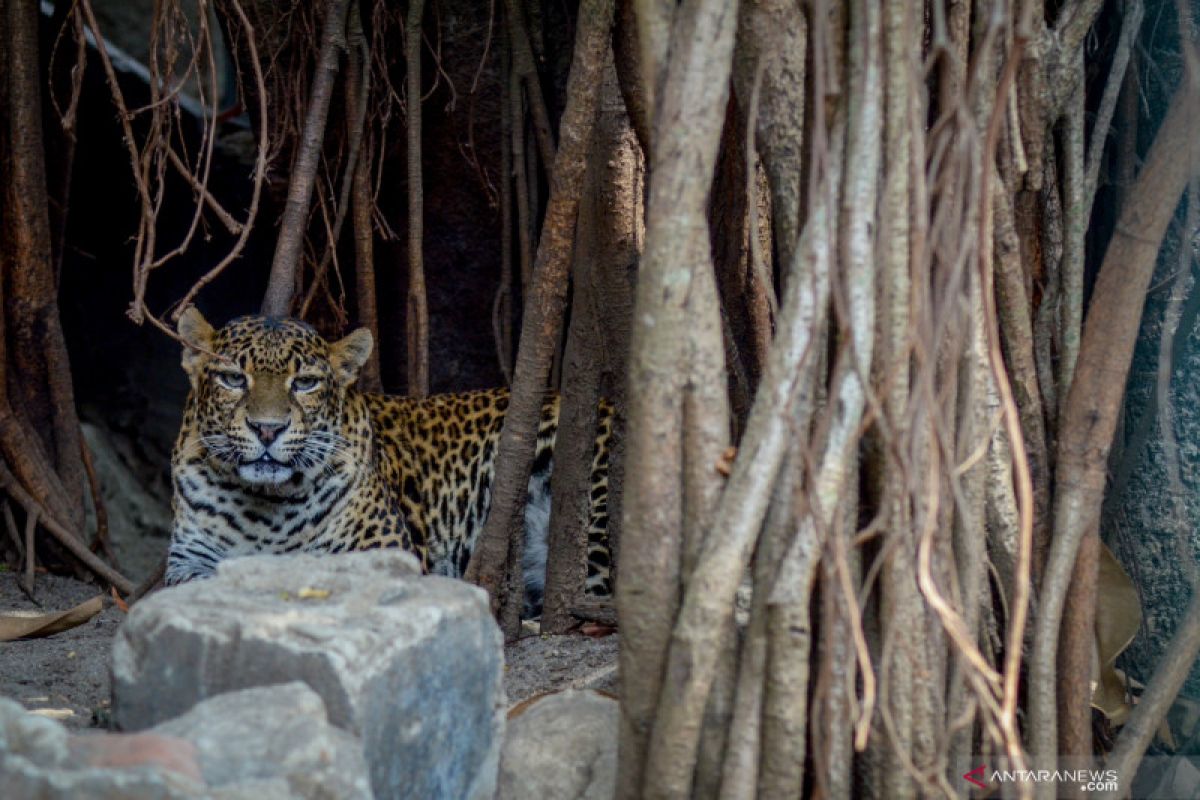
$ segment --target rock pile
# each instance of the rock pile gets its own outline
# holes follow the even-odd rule
[[[503,645],[482,591],[456,580],[419,576],[416,562],[404,553],[385,551],[326,557],[299,555],[236,559],[223,563],[215,578],[162,591],[133,607],[113,646],[113,722],[124,731],[146,731],[139,740],[118,733],[71,737],[59,724],[23,713],[14,703],[0,703],[0,784],[6,797],[237,798],[491,798],[494,794],[504,724]]]

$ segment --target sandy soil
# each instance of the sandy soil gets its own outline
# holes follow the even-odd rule
[[[110,643],[125,614],[108,600],[102,613],[84,625],[50,637],[0,643],[0,694],[55,717],[71,728],[107,727],[110,690],[109,661]],[[617,637],[555,636],[530,635],[509,646],[506,651],[505,683],[510,703],[515,703],[537,694],[567,688],[598,688],[614,692],[616,685]],[[4,572],[0,574],[0,613],[11,610],[48,612],[64,610],[101,593],[96,586],[68,578],[42,574],[37,576],[34,605],[18,588],[14,574]]]
[[[107,727],[110,682],[108,655],[111,641],[125,614],[108,600],[103,612],[84,625],[49,637],[0,643],[0,695],[15,699],[30,709],[51,709],[55,717],[72,728]],[[68,578],[42,574],[37,576],[35,590],[36,606],[21,592],[12,573],[0,573],[0,612],[13,610],[49,612],[65,610],[100,593],[99,587]]]

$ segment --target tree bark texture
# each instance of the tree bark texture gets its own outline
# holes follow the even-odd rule
[[[429,394],[429,315],[423,253],[424,231],[424,195],[422,161],[422,93],[421,70],[423,0],[409,0],[405,40],[407,104],[408,186],[408,236],[407,241],[408,265],[408,285],[406,299],[407,391],[410,396],[423,397]]]
[[[1080,346],[1076,370],[1064,408],[1057,452],[1054,535],[1042,583],[1030,669],[1031,754],[1041,763],[1052,763],[1057,750],[1056,681],[1060,670],[1056,656],[1060,622],[1069,591],[1080,593],[1073,601],[1085,607],[1096,590],[1094,574],[1081,575],[1076,583],[1071,577],[1080,547],[1091,548],[1097,536],[1106,465],[1142,311],[1142,303],[1130,303],[1127,298],[1144,296],[1163,235],[1200,156],[1200,140],[1192,134],[1200,117],[1200,94],[1186,84],[1178,90],[1123,208],[1096,280]],[[1084,679],[1091,670],[1065,677]]]
[[[8,166],[6,226],[12,241],[10,268],[4,276],[5,333],[8,338],[7,394],[11,406],[5,414],[18,413],[29,426],[25,429],[37,439],[44,455],[7,453],[23,460],[43,457],[56,475],[43,475],[43,480],[55,480],[37,499],[75,532],[83,528],[85,475],[81,458],[81,439],[68,358],[57,305],[57,290],[49,225],[38,40],[38,5],[27,0],[6,1],[8,101]]]
[[[562,329],[576,221],[597,111],[613,15],[613,0],[587,0],[580,9],[575,52],[568,84],[568,103],[559,127],[560,148],[554,164],[551,192],[523,320],[511,398],[500,440],[489,516],[471,558],[466,577],[487,589],[508,638],[515,638],[519,624],[520,603],[501,602],[512,595],[511,581],[520,582],[520,576],[503,574],[509,546],[520,549],[524,500],[533,459],[537,428],[554,354]]]
[[[624,407],[622,377],[627,364],[629,318],[632,311],[632,291],[628,271],[639,255],[638,219],[640,154],[617,86],[616,74],[611,64],[605,68],[599,112],[577,223],[570,327],[565,348],[559,428],[555,446],[549,552],[541,630],[547,633],[563,633],[576,622],[569,611],[584,584],[592,473],[596,467],[597,403],[601,397]],[[611,472],[614,442],[609,443],[609,504],[617,500]],[[607,509],[610,540],[618,525],[611,505]]]
[[[688,385],[692,372],[691,331],[697,326],[716,335],[716,348],[720,348],[714,284],[706,220],[707,188],[716,159],[725,107],[735,22],[726,3],[702,2],[676,10],[638,7],[639,38],[647,27],[660,33],[641,46],[643,75],[664,74],[662,99],[653,122],[646,241],[636,297],[631,362],[628,460],[644,473],[627,487],[624,495],[621,580],[616,598],[622,628],[621,673],[631,678],[623,688],[618,797],[669,796],[689,790],[693,760],[677,766],[686,774],[667,776],[646,765],[657,761],[647,750],[663,683],[664,648],[680,592],[680,566],[689,537],[696,543],[704,538],[697,530],[688,531],[687,489],[676,483],[685,470],[705,470],[705,463],[686,464],[687,456],[704,458],[708,445],[689,447],[684,438]],[[672,13],[670,62],[660,64],[663,55],[659,13]],[[700,411],[699,424],[712,419],[712,409]],[[649,95],[657,78],[642,81]]]

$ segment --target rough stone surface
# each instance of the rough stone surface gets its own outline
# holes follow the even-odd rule
[[[204,779],[210,786],[254,793],[285,791],[282,796],[339,800],[371,799],[371,795],[361,743],[355,736],[328,723],[325,706],[320,697],[303,683],[295,682],[277,686],[259,687],[220,695],[197,704],[190,712],[152,728],[154,733],[183,739],[195,745]]]
[[[616,694],[618,681],[617,667],[619,636],[615,634],[598,638],[573,635],[537,635],[524,638],[506,646],[505,688],[509,703],[513,705],[537,695],[569,689],[596,689]]]
[[[617,762],[618,702],[613,698],[591,691],[569,690],[534,700],[510,720],[501,758],[497,800],[524,800],[528,798],[578,798],[582,800],[607,800],[614,796]]]
[[[120,728],[138,730],[181,714],[201,700],[229,691],[299,680],[311,687],[324,701],[330,722],[362,738],[373,790],[378,797],[492,797],[504,721],[501,634],[490,616],[484,592],[457,580],[418,576],[414,559],[394,550],[329,556],[261,556],[224,561],[214,578],[164,590],[135,605],[113,646],[113,722]]]
[[[115,768],[91,766],[73,750],[71,737],[66,728],[56,721],[29,714],[16,702],[0,697],[0,793],[6,798],[37,798],[41,800],[74,800],[81,797],[90,800],[186,800],[210,796],[203,784],[182,775],[145,764]]]

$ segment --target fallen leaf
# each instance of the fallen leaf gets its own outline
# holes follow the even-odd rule
[[[326,599],[331,595],[331,591],[326,589],[320,589],[308,587],[303,587],[298,591],[297,595],[299,599]]]
[[[129,609],[128,603],[121,598],[117,591],[116,587],[111,587],[111,595],[115,605],[119,609],[124,613],[128,613]]]
[[[0,641],[49,636],[83,624],[101,612],[103,608],[103,595],[98,595],[68,610],[47,614],[34,614],[18,612],[0,612]]]
[[[1116,658],[1132,641],[1141,623],[1140,600],[1136,588],[1109,548],[1101,543],[1097,582],[1095,628],[1095,657],[1099,668],[1098,681],[1094,689],[1091,704],[1105,714],[1114,725],[1124,725],[1132,708],[1126,700],[1126,687],[1115,669]]]

